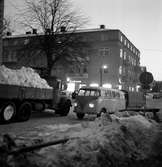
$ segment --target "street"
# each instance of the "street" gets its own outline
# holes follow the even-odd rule
[[[41,112],[33,112],[30,119],[28,121],[22,122],[14,122],[7,124],[0,124],[0,134],[4,134],[8,133],[12,135],[27,137],[31,136],[32,137],[37,136],[37,131],[39,127],[51,126],[64,125],[74,125],[79,124],[82,122],[92,121],[96,118],[93,116],[89,116],[85,117],[82,121],[78,120],[76,116],[72,111],[72,108],[70,112],[68,115],[69,116],[62,117],[53,113],[54,112],[49,111],[40,113]]]

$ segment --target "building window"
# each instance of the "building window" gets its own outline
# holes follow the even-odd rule
[[[87,71],[87,67],[84,67],[83,69],[83,73],[87,73],[88,69]]]
[[[122,59],[123,55],[123,49],[120,49],[120,56]]]
[[[127,57],[126,52],[126,51],[124,51],[124,60],[126,60],[126,55]]]
[[[123,36],[121,34],[120,39],[120,41],[123,42]]]
[[[99,55],[102,56],[109,56],[110,54],[110,49],[108,48],[103,48],[99,49]]]
[[[107,35],[103,33],[102,35],[101,33],[101,41],[105,41],[108,40],[108,36]]]
[[[127,41],[126,43],[126,38],[124,41],[124,45],[126,45]]]
[[[119,74],[122,74],[122,66],[120,66],[119,69]]]
[[[129,42],[127,45],[129,49]]]

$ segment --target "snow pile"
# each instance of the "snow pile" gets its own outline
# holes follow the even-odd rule
[[[93,122],[86,123],[79,126],[73,126],[69,128],[76,128],[73,134],[71,130],[70,132],[66,124],[63,131],[65,135],[71,137],[77,137],[74,139],[70,139],[67,143],[55,146],[47,147],[37,151],[36,153],[32,152],[32,153],[21,154],[16,156],[10,156],[7,160],[7,164],[10,166],[32,166],[47,167],[51,166],[56,167],[68,167],[66,166],[75,167],[111,167],[127,167],[144,166],[158,167],[162,165],[162,129],[159,125],[154,122],[150,122],[140,115],[136,116],[132,116],[128,118],[120,118],[115,116],[110,119],[107,115],[104,116],[98,119]],[[51,134],[50,139],[55,141],[55,138],[63,134],[62,132],[57,132],[56,127],[47,126],[47,131],[50,130]],[[44,136],[44,140],[46,141],[47,136]],[[67,133],[64,132],[67,128]],[[41,130],[45,130],[45,126],[44,128]],[[52,129],[56,129],[52,132]]]
[[[13,69],[9,69],[3,65],[1,66],[0,67],[0,83],[3,84],[18,85],[27,87],[44,88],[51,88],[46,81],[47,80],[42,79],[39,75],[39,74],[35,72],[32,68],[27,67],[23,67],[20,69],[15,70]]]

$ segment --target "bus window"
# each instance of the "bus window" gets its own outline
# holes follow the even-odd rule
[[[90,92],[90,96],[95,96],[95,91],[91,90]]]
[[[78,96],[79,95],[80,96],[84,96],[85,92],[85,90],[79,90]]]
[[[84,95],[86,96],[90,96],[90,91],[88,90],[86,90]]]
[[[99,96],[99,92],[95,90],[91,90],[90,95],[91,96]]]
[[[110,98],[114,98],[114,92],[112,91],[110,91]]]

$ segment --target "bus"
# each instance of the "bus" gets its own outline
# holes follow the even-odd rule
[[[106,112],[113,113],[115,112],[126,108],[126,104],[125,93],[122,91],[116,89],[112,89],[100,87],[83,87],[81,88],[80,88],[76,97],[75,98],[74,109],[73,111],[75,112],[78,119],[84,119],[82,118],[86,115],[84,114],[95,114],[98,116],[100,116],[102,112],[104,113]]]

